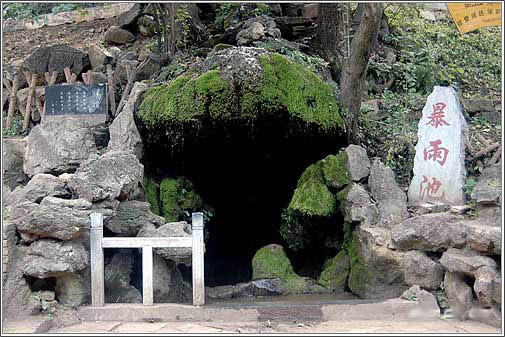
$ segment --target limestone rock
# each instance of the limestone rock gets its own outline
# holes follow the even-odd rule
[[[39,302],[32,295],[30,287],[23,274],[26,264],[26,258],[29,247],[13,244],[9,246],[9,257],[8,272],[3,274],[3,284],[2,295],[9,299],[9,300],[2,301],[2,312],[4,317],[8,315],[13,316],[17,316],[21,314],[27,314],[32,315],[39,314],[40,309]],[[3,226],[4,233],[9,235],[9,233],[15,236],[14,226],[8,226],[4,221]]]
[[[55,289],[57,296],[59,302],[67,306],[74,307],[90,303],[91,301],[91,285],[90,272],[89,267],[82,271],[75,273],[69,274],[56,278],[56,284]]]
[[[85,67],[86,68],[89,64],[89,59],[87,54],[82,51],[63,44],[44,47],[38,47],[24,62],[24,66],[32,73],[44,74],[46,72],[52,73],[53,71],[57,71],[62,75],[65,67],[69,67],[72,73],[79,75]]]
[[[407,198],[404,192],[400,188],[396,182],[393,171],[388,167],[383,164],[380,160],[375,159],[372,164],[368,181],[372,196],[376,201],[380,201],[392,199],[398,200],[406,203]]]
[[[96,70],[98,67],[107,65],[108,64],[112,63],[113,59],[113,55],[106,49],[102,48],[96,44],[92,44],[88,49],[88,53],[91,66],[93,70]]]
[[[116,44],[124,44],[132,42],[135,40],[135,36],[128,31],[117,26],[110,26],[106,32],[104,37],[104,41]]]
[[[281,280],[277,278],[271,279],[260,279],[245,283],[240,283],[233,285],[218,286],[205,288],[205,294],[208,299],[225,299],[245,297],[272,296],[280,295],[284,293],[283,285]]]
[[[81,244],[74,242],[63,242],[50,239],[41,239],[31,244],[28,251],[27,261],[23,274],[39,278],[56,277],[82,270],[86,268],[89,264],[88,255],[84,248]]]
[[[134,119],[134,112],[139,102],[142,93],[147,89],[147,85],[143,83],[137,82],[134,85],[127,102],[120,113],[109,127],[110,139],[108,146],[109,151],[119,150],[122,151],[130,151],[134,153],[139,160],[143,157],[143,145],[142,140]]]
[[[132,251],[124,249],[118,249],[109,263],[105,267],[104,273],[105,293],[105,303],[142,303],[142,296],[139,290],[129,283],[131,283],[131,275],[133,271],[134,259]]]
[[[134,193],[138,186],[142,186],[143,176],[143,166],[134,154],[123,151],[110,151],[101,156],[96,155],[92,155],[84,162],[81,165],[74,175],[69,179],[68,186],[79,196],[93,202],[97,202],[105,200],[115,200],[113,199],[125,200]]]
[[[468,314],[468,310],[472,308],[473,296],[471,287],[464,282],[464,277],[462,273],[452,272],[445,272],[444,285],[444,289],[452,309],[455,314],[456,318],[462,319],[466,319]]]
[[[393,242],[401,249],[406,250],[410,250],[414,249],[428,251],[442,251],[450,247],[462,248],[466,243],[466,232],[465,227],[461,225],[462,217],[451,214],[447,213],[439,213],[422,215],[408,219],[393,227],[391,232]]]
[[[485,308],[491,308],[493,305],[494,281],[497,276],[497,272],[495,267],[484,266],[477,269],[474,274],[475,276],[475,281],[473,289],[481,305]]]
[[[47,197],[42,200],[41,205],[27,201],[22,202],[12,207],[10,215],[10,221],[15,224],[19,232],[37,237],[47,237],[56,238],[62,240],[71,240],[78,237],[88,224],[91,204],[81,199],[68,200],[51,197]]]
[[[344,150],[347,154],[348,158],[347,165],[353,181],[359,181],[364,178],[368,176],[370,172],[370,162],[365,149],[357,145],[351,144]]]
[[[75,171],[79,165],[91,155],[97,151],[93,134],[89,128],[89,124],[85,120],[77,118],[66,118],[60,121],[47,121],[45,126],[37,125],[30,133],[26,139],[27,145],[24,160],[24,170],[27,175],[31,177],[38,173],[46,173],[57,174]]]
[[[494,227],[490,226],[482,225],[477,221],[469,221],[465,222],[467,233],[467,246],[474,250],[486,255],[501,255],[501,248],[502,244],[501,233],[501,227]]]
[[[151,212],[149,203],[133,200],[131,201],[124,201],[120,203],[116,211],[116,215],[106,222],[104,224],[105,227],[113,232],[122,236],[136,236],[139,230],[146,225],[152,224],[156,227],[164,226],[164,218],[156,215]]]
[[[377,226],[390,229],[395,225],[400,223],[408,218],[409,214],[407,210],[407,206],[405,202],[401,200],[395,199],[380,200],[376,205],[376,209],[378,209],[378,215]]]
[[[355,183],[351,183],[348,188],[337,194],[337,196],[341,203],[340,208],[344,216],[344,220],[348,222],[360,222],[366,226],[372,226],[377,222],[378,216],[378,211],[376,207],[372,202],[368,193],[361,185]],[[344,200],[341,200],[343,196]]]
[[[375,238],[371,233],[360,226],[353,231],[352,240],[348,248],[348,252],[350,260],[350,272],[348,285],[352,292],[362,298],[392,298],[400,296],[406,288],[402,266],[403,252],[394,251],[383,245],[378,245]]]
[[[45,196],[58,197],[70,197],[70,191],[66,190],[65,182],[61,179],[52,175],[40,173],[33,176],[26,186],[16,188],[12,193],[10,197],[10,205],[24,201],[29,201],[35,203],[40,203]]]
[[[501,181],[502,174],[501,167],[501,163],[497,163],[485,169],[480,176],[472,192],[471,197],[479,204],[486,204],[497,205],[502,192],[502,179]]]
[[[302,17],[305,18],[313,19],[318,17],[319,4],[317,3],[313,3],[315,4],[307,4],[302,7]]]
[[[136,3],[127,11],[122,13],[118,16],[115,19],[118,26],[122,27],[127,26],[134,22],[142,13],[145,6],[145,4],[141,3]]]
[[[409,285],[418,285],[425,289],[431,290],[435,290],[439,288],[443,280],[444,275],[444,271],[441,265],[428,257],[424,252],[418,251],[410,251],[406,253],[402,262],[402,267],[404,271],[405,282]]]
[[[155,54],[150,53],[148,57],[143,61],[139,65],[137,69],[137,74],[135,80],[140,81],[147,80],[156,75],[160,72],[161,68],[161,61],[160,57]]]
[[[477,205],[476,210],[478,217],[478,221],[483,225],[487,226],[500,227],[502,226],[502,212],[501,207],[492,206],[490,207],[487,205]]]
[[[3,137],[2,144],[2,174],[3,184],[7,186],[13,191],[17,186],[24,185],[28,179],[23,170],[23,164],[25,148],[26,143],[24,138],[20,139],[16,138],[8,139]]]
[[[410,300],[415,300],[419,302],[419,307],[412,309],[409,313],[409,317],[414,318],[437,318],[440,314],[440,310],[435,296],[429,292],[420,288],[419,285],[414,285],[404,292],[400,297]]]
[[[174,222],[165,224],[156,229],[154,225],[150,224],[146,225],[138,232],[137,237],[190,237],[192,232],[189,224],[184,221],[179,222]],[[179,264],[180,263],[187,265],[191,265],[192,261],[192,247],[186,248],[168,247],[166,248],[154,248],[154,252],[165,259],[174,261]]]
[[[241,29],[236,36],[237,44],[240,46],[250,45],[254,41],[264,40],[268,37],[277,38],[281,38],[281,32],[276,26],[275,20],[265,15],[262,15],[257,17],[251,18],[245,21]]]
[[[484,309],[475,306],[469,310],[468,314],[468,318],[472,320],[476,321],[496,327],[501,329],[502,323],[502,314],[499,309],[495,307],[487,309]]]
[[[181,273],[174,262],[165,260],[157,254],[153,254],[153,295],[155,303],[180,303],[186,300],[183,287],[183,281]]]
[[[449,248],[446,252],[445,251],[440,259],[440,262],[445,268],[451,272],[460,272],[470,276],[475,276],[476,271],[483,266],[488,267],[496,268],[496,262],[492,259],[488,257],[478,255],[476,252],[463,250],[454,248]]]

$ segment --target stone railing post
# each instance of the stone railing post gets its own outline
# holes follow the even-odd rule
[[[103,215],[99,213],[92,213],[90,216],[91,221],[90,230],[90,246],[91,262],[90,260],[91,268],[91,288],[92,306],[104,306],[105,301],[104,290],[104,256],[102,244],[103,232]]]
[[[203,230],[204,226],[203,217],[203,213],[199,212],[195,213],[192,213],[192,276],[193,298],[193,305],[198,306],[204,305],[205,301],[204,274],[204,249]]]

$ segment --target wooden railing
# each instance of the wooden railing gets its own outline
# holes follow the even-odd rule
[[[199,212],[192,214],[192,237],[103,237],[103,215],[99,213],[94,213],[90,215],[91,220],[90,233],[91,267],[91,284],[92,306],[105,306],[104,271],[104,248],[142,248],[142,269],[143,291],[143,305],[153,305],[153,248],[172,247],[180,248],[187,247],[192,247],[192,271],[193,305],[197,306],[201,306],[205,304],[204,270],[203,213]]]

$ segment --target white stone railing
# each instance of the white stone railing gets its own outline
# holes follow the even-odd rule
[[[104,271],[104,248],[142,248],[142,269],[143,291],[143,305],[153,305],[153,248],[172,247],[180,248],[187,247],[192,247],[192,261],[193,305],[197,306],[201,306],[205,304],[204,270],[203,213],[199,212],[192,214],[192,237],[103,237],[103,215],[99,213],[94,213],[90,215],[91,220],[90,233],[91,267],[91,284],[92,306],[105,306]]]

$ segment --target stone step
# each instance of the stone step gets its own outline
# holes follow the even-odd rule
[[[418,302],[399,299],[391,299],[387,300],[345,300],[317,302],[313,301],[303,302],[270,302],[215,304],[208,304],[201,307],[197,307],[187,304],[156,304],[152,306],[145,306],[141,304],[107,304],[102,307],[83,306],[78,309],[77,314],[82,321],[119,321],[142,322],[170,322],[183,321],[200,322],[204,321],[221,322],[228,322],[232,321],[245,322],[265,321],[278,322],[295,321],[299,322],[308,321],[315,322],[333,320],[377,320],[408,319],[411,311],[418,307]]]

